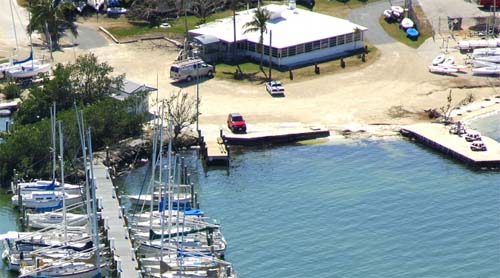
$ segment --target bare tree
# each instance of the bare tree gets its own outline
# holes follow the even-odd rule
[[[474,101],[474,97],[472,94],[468,94],[465,98],[459,101],[458,103],[454,104],[453,103],[452,90],[450,90],[448,95],[447,98],[447,104],[444,106],[439,108],[443,115],[445,124],[450,123],[452,111],[456,109],[461,106],[466,105]]]
[[[168,119],[173,123],[174,127],[174,141],[175,141],[183,129],[191,125],[196,122],[197,118],[197,114],[196,107],[200,104],[200,100],[190,96],[188,93],[183,93],[181,89],[176,93],[172,93],[170,97],[166,100],[165,105],[166,110]]]

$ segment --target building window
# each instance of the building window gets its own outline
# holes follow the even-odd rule
[[[273,58],[274,57],[278,57],[278,49],[276,48],[271,48]]]
[[[264,55],[269,55],[269,46],[266,46],[265,44],[264,49]]]
[[[321,41],[321,49],[324,49],[329,47],[329,41],[328,39],[324,39],[322,40]]]
[[[252,42],[249,42],[248,45],[248,51],[255,52],[256,50],[256,44]]]
[[[342,45],[344,44],[345,36],[343,35],[339,36],[337,38],[337,45]]]
[[[282,59],[283,58],[288,56],[288,49],[286,48],[281,49],[279,50],[281,54]]]
[[[307,52],[311,52],[312,50],[312,43],[306,43],[305,46],[305,50],[306,54]]]
[[[345,39],[346,43],[351,43],[353,40],[353,33],[348,33],[350,34],[346,34],[346,38]]]
[[[354,39],[355,41],[359,41],[361,40],[362,32],[360,29],[359,31],[354,33]]]
[[[296,46],[290,46],[292,47],[288,47],[288,56],[292,56],[296,55]]]
[[[297,55],[300,54],[304,53],[305,49],[305,48],[304,44],[301,44],[296,46],[296,51]]]
[[[337,44],[337,37],[333,37],[329,39],[329,46],[331,47],[335,47]]]
[[[320,41],[318,40],[319,41],[315,41],[314,40],[313,45],[312,49],[314,50],[316,50],[320,49]]]

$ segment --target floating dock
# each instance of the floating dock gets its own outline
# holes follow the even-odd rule
[[[250,132],[243,134],[228,134],[221,137],[230,145],[245,145],[250,146],[274,144],[279,144],[295,142],[303,140],[308,140],[327,137],[331,135],[329,129],[319,128],[282,128],[258,132]]]
[[[474,168],[483,169],[500,169],[500,145],[497,141],[485,136],[481,136],[484,143],[487,147],[487,151],[472,151],[470,148],[471,142],[467,142],[465,139],[465,135],[460,136],[449,132],[449,127],[442,124],[432,123],[427,123],[425,124],[417,124],[403,127],[400,132],[403,136],[408,137],[414,140],[454,158]]]
[[[101,217],[104,221],[104,227],[107,240],[113,255],[113,261],[117,271],[117,275],[112,277],[141,277],[141,273],[130,238],[130,234],[125,220],[123,208],[120,205],[116,190],[112,182],[110,174],[106,166],[101,161],[97,160],[98,161],[94,166],[94,176],[96,184],[96,195],[99,199],[101,208]]]

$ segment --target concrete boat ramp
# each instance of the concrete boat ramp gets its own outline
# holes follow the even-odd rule
[[[471,143],[465,140],[465,135],[450,134],[450,126],[445,126],[444,124],[432,123],[426,123],[422,124],[417,124],[402,127],[401,132],[402,135],[414,140],[454,158],[476,169],[489,169],[500,170],[500,143],[486,136],[481,136],[483,141],[487,148],[487,151],[472,151],[470,147]]]
[[[321,138],[330,136],[330,130],[320,127],[301,127],[295,126],[293,127],[285,127],[265,129],[250,129],[247,133],[241,134],[235,134],[226,129],[218,129],[218,135],[206,128],[200,136],[201,140],[200,145],[200,152],[207,165],[214,165],[229,166],[230,152],[228,146],[234,145],[247,146],[253,146],[290,143],[305,140]]]

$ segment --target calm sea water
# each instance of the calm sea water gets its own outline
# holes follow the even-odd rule
[[[417,144],[403,140],[396,139],[387,141],[349,141],[250,149],[233,149],[230,169],[204,171],[194,152],[185,154],[200,196],[201,207],[207,215],[219,220],[229,244],[226,258],[233,263],[241,278],[368,277],[438,277],[442,278],[463,277],[500,277],[500,172],[475,172],[458,163]],[[116,180],[124,193],[139,191],[147,169],[143,167]],[[10,202],[0,206],[1,232],[14,228],[16,219],[10,208]],[[500,131],[492,129],[493,134],[487,134],[499,139]]]

